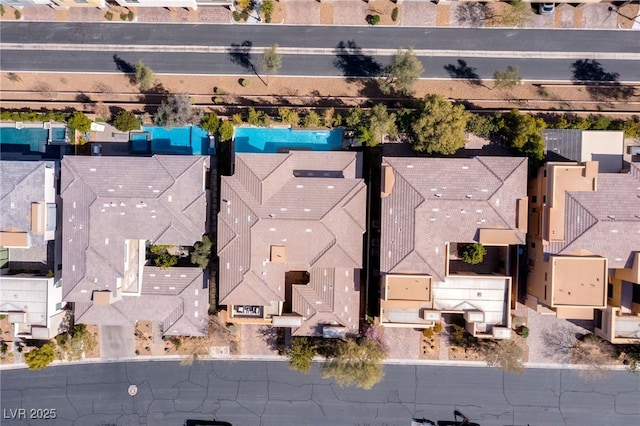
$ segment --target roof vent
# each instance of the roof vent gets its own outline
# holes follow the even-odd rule
[[[607,217],[612,220],[615,220],[615,215],[608,215]]]
[[[463,170],[467,170],[470,168],[468,166],[464,165],[462,167]]]
[[[410,164],[409,163],[406,167],[409,169],[413,169],[414,167],[414,165]]]
[[[471,199],[472,197],[472,195],[471,194],[467,194],[465,197],[468,199]]]
[[[443,194],[438,193],[434,194],[435,196],[435,197],[439,198],[443,196],[441,195]]]

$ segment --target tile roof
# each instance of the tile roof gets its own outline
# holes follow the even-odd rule
[[[362,268],[362,236],[365,230],[366,200],[366,187],[360,175],[361,154],[346,152],[310,152],[294,151],[290,153],[270,154],[237,154],[234,176],[222,178],[220,212],[218,216],[218,252],[220,259],[220,304],[268,305],[285,299],[285,272],[290,271],[309,271],[312,281],[304,288],[297,287],[293,292],[292,309],[308,319],[294,334],[313,334],[319,332],[313,324],[336,323],[357,329],[358,293],[354,286],[354,269]],[[282,263],[270,261],[271,246],[284,246],[286,260]],[[357,303],[346,318],[338,312],[347,312],[353,300]],[[347,282],[347,293],[342,293]]]
[[[516,228],[517,200],[526,196],[527,174],[527,160],[523,158],[506,157],[442,158],[398,158],[384,157],[383,161],[391,166],[395,174],[395,183],[389,196],[382,198],[381,217],[381,272],[386,273],[415,273],[431,275],[443,282],[445,274],[445,243],[477,241],[479,229],[485,228],[514,229],[518,243],[525,244],[525,234]]]
[[[640,166],[632,162],[630,172],[625,174],[601,173],[597,175],[597,190],[569,192],[565,193],[565,242],[552,242],[545,246],[545,254],[565,254],[582,249],[607,258],[609,262],[609,268],[626,268],[632,266],[634,253],[640,250]]]
[[[55,170],[55,163],[51,161],[5,161],[0,161],[0,215],[0,229],[15,228],[28,232],[30,246],[42,246],[46,244],[43,235],[31,232],[31,223],[30,216],[32,203],[45,201],[45,169],[50,168]]]
[[[209,158],[197,156],[99,157],[70,156],[62,159],[63,239],[63,287],[64,299],[78,304],[91,303],[93,290],[109,290],[117,294],[116,284],[118,279],[125,281],[125,240],[147,240],[154,244],[165,244],[191,246],[206,232],[206,192],[204,188],[205,169],[209,168]],[[177,332],[200,333],[200,323],[206,322],[208,306],[208,292],[202,270],[195,268],[172,268],[166,271],[147,266],[143,268],[140,296],[123,296],[111,305],[91,305],[79,315],[80,322],[102,324],[134,323],[136,319],[164,321],[170,313],[184,305],[183,316],[192,317],[198,312],[198,318]]]

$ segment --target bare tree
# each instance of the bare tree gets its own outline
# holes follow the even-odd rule
[[[576,342],[573,347],[572,356],[573,363],[581,365],[585,367],[577,372],[585,380],[599,380],[605,377],[608,373],[607,366],[613,364],[616,359],[616,352],[612,344],[594,335],[589,334]]]
[[[282,65],[282,56],[278,52],[278,44],[274,44],[269,48],[266,49],[263,54],[261,60],[261,67],[263,71],[267,76],[267,80],[265,84],[268,86],[269,80],[270,75],[275,74],[278,72]]]
[[[510,89],[520,84],[521,84],[522,78],[519,74],[519,70],[517,66],[509,65],[504,71],[500,70],[496,70],[493,75],[494,79],[494,88],[503,89]]]
[[[523,363],[524,351],[514,340],[501,340],[499,341],[486,344],[485,349],[485,358],[488,365],[510,372],[520,374],[524,373],[524,367]]]

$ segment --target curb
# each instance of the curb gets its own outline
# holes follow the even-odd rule
[[[91,358],[78,361],[63,361],[57,360],[48,365],[53,367],[58,366],[84,364],[132,363],[143,362],[171,362],[182,361],[185,357],[177,355],[165,355],[163,356],[141,356],[113,359]],[[450,367],[493,368],[483,361],[430,360],[400,359],[387,359],[383,361],[383,365],[431,366]],[[262,362],[287,362],[287,357],[278,355],[231,355],[226,357],[204,358],[195,362],[225,361],[230,362],[255,361]],[[525,369],[545,369],[568,370],[591,370],[592,366],[561,363],[524,363]],[[4,370],[27,369],[26,363],[8,364],[0,366],[0,371]],[[601,371],[625,371],[627,367],[623,365],[613,365],[607,366],[603,365]],[[319,363],[323,362],[324,358],[315,356],[314,362]]]

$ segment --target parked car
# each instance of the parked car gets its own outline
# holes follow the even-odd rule
[[[553,13],[555,8],[555,3],[538,3],[538,11],[540,15],[548,15]]]

